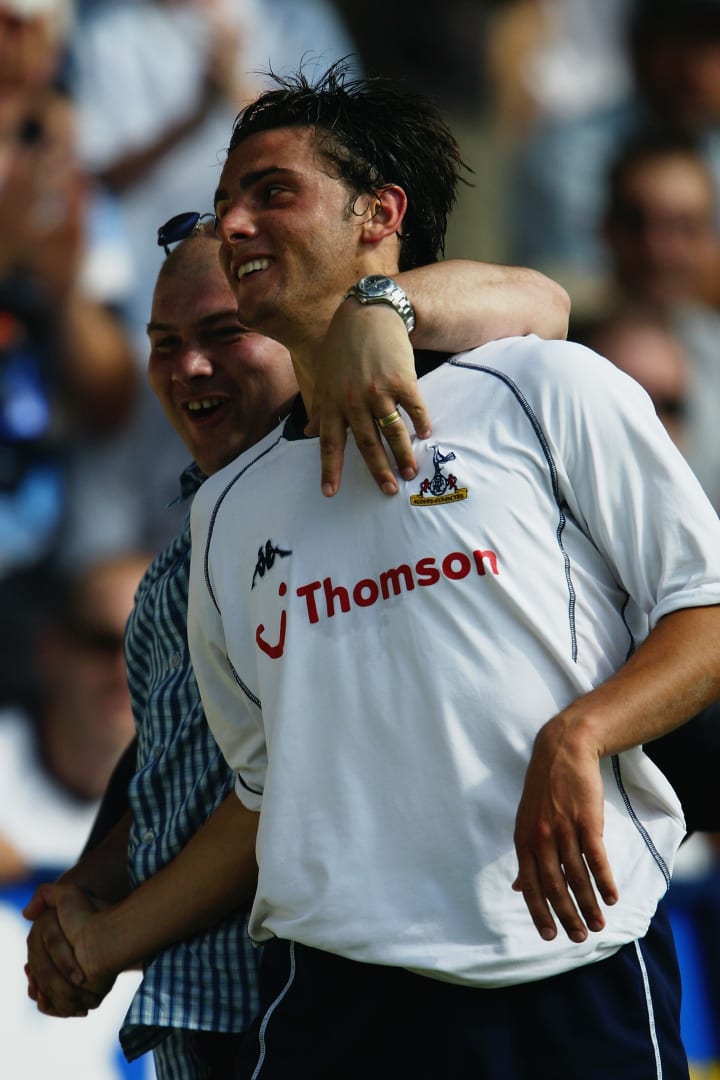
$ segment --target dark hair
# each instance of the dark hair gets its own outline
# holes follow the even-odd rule
[[[638,165],[642,165],[648,162],[656,162],[673,157],[685,158],[696,163],[699,169],[707,174],[709,187],[714,188],[712,175],[698,141],[692,134],[661,128],[650,127],[632,137],[623,144],[611,164],[607,174],[608,209],[612,213],[621,197],[622,187],[631,171]]]
[[[629,22],[630,46],[636,51],[646,44],[659,40],[673,43],[678,39],[703,41],[720,37],[720,0],[636,0]]]
[[[462,169],[471,170],[461,158],[459,148],[439,108],[428,98],[398,87],[397,82],[384,77],[350,78],[345,59],[334,64],[312,84],[300,71],[287,77],[268,72],[278,89],[269,89],[241,111],[235,121],[228,154],[251,134],[282,127],[307,127],[316,130],[319,149],[337,172],[337,178],[346,184],[354,196],[372,193],[389,184],[396,184],[406,192],[408,205],[401,235],[400,270],[435,262],[444,252],[447,217],[455,203]]]

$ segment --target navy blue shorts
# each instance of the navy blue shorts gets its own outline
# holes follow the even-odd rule
[[[609,959],[548,979],[500,989],[476,989],[445,983],[395,968],[360,963],[287,941],[273,940],[264,946],[260,980],[261,1012],[243,1041],[238,1080],[502,1080],[689,1080],[688,1066],[679,1031],[680,979],[668,916],[660,909],[644,940],[627,945]]]

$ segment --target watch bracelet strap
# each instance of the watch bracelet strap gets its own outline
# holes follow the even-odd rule
[[[414,329],[416,323],[414,308],[405,291],[400,285],[393,281],[394,288],[392,293],[371,298],[360,295],[355,285],[344,294],[343,301],[352,297],[365,306],[371,306],[375,304],[384,304],[392,308],[401,317],[409,336]]]

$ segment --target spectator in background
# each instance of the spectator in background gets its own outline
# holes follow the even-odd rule
[[[99,221],[99,205],[75,154],[72,105],[56,85],[61,56],[70,25],[71,5],[65,0],[0,0],[0,657],[0,704],[25,697],[31,676],[23,662],[50,560],[63,529],[74,488],[67,471],[75,446],[82,439],[92,441],[123,426],[132,408],[139,380],[124,327],[95,282],[90,290],[86,274],[92,222]],[[100,254],[99,239],[92,250]]]
[[[49,600],[46,596],[47,613],[38,631],[35,650],[38,685],[32,712],[6,708],[0,715],[0,881],[7,883],[26,876],[35,868],[62,868],[80,853],[109,777],[134,730],[126,682],[123,652],[124,631],[136,588],[149,561],[149,554],[133,553],[89,565],[59,581]]]
[[[666,317],[685,347],[691,370],[684,453],[715,506],[720,508],[720,442],[717,438],[717,423],[720,412],[720,362],[717,345],[720,334],[720,309],[706,303],[707,283],[717,265],[719,242],[716,222],[717,197],[709,167],[692,138],[651,132],[628,143],[610,169],[603,229],[610,266],[606,303],[644,305]]]
[[[660,310],[672,311],[685,304],[696,304],[708,291],[710,278],[716,267],[719,247],[716,221],[717,193],[711,172],[694,139],[686,136],[652,131],[637,136],[628,142],[613,160],[608,174],[603,220],[603,236],[609,251],[611,289],[618,295],[630,295]]]
[[[629,70],[621,79],[608,82],[608,97],[577,111],[572,96],[564,113],[545,116],[518,140],[510,167],[512,194],[508,207],[509,257],[558,276],[570,292],[576,305],[593,306],[606,278],[608,266],[601,225],[607,169],[627,140],[651,127],[696,137],[716,181],[720,178],[720,1],[712,0],[637,0],[623,5],[619,51]],[[601,15],[607,5],[593,5]],[[618,82],[625,93],[615,94]]]
[[[639,382],[647,391],[666,430],[680,450],[684,452],[686,436],[687,401],[692,379],[692,372],[685,348],[666,318],[656,312],[635,309],[609,316],[583,327],[573,327],[571,338],[584,344],[612,360],[615,365]]]
[[[503,135],[520,138],[534,127],[555,120],[564,120],[622,101],[633,87],[624,36],[633,0],[606,0],[602,5],[590,0],[506,0],[495,5],[488,29],[488,55],[491,66],[494,117]]]
[[[34,292],[37,304],[52,322],[53,333],[59,338],[58,357],[62,367],[61,389],[69,424],[83,431],[102,431],[120,426],[130,411],[136,385],[132,356],[122,325],[112,312],[107,293],[99,298],[97,281],[90,288],[85,267],[95,192],[75,153],[74,107],[56,83],[69,25],[68,0],[0,0],[0,280],[7,295],[14,289]]]

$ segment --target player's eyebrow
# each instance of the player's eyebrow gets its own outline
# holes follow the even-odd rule
[[[244,325],[240,323],[237,317],[237,312],[233,307],[208,314],[197,321],[196,325],[203,328],[211,327],[217,324],[222,323],[228,320],[233,320],[238,323],[239,328],[243,330],[247,329]],[[146,330],[147,334],[155,332],[172,331],[176,329],[176,324],[153,320],[147,323]]]
[[[277,165],[273,165],[265,168],[249,171],[238,178],[237,182],[240,190],[244,191],[248,189],[265,178],[270,175],[295,175],[295,170]],[[219,202],[227,201],[230,197],[229,191],[225,188],[219,187],[214,194],[213,205],[215,208]]]

